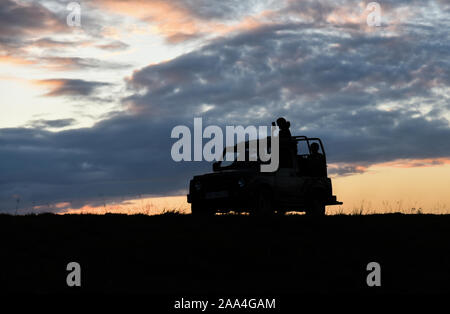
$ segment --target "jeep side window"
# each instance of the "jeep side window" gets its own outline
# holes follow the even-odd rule
[[[300,155],[309,155],[309,149],[308,145],[306,141],[298,141],[297,144],[297,154]]]

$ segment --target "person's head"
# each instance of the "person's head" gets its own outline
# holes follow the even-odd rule
[[[311,151],[312,153],[317,154],[319,151],[319,144],[315,142],[310,145]]]
[[[281,117],[279,118],[278,118],[276,122],[280,129],[288,129],[290,126],[290,122],[288,121],[286,121],[286,119],[282,117]]]

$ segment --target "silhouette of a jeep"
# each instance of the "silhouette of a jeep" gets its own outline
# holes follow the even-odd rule
[[[280,141],[280,163],[277,171],[271,172],[260,172],[261,161],[237,161],[238,152],[236,144],[234,148],[234,158],[226,158],[227,150],[224,150],[224,161],[214,162],[212,173],[196,176],[190,181],[189,192],[187,196],[193,215],[212,215],[218,212],[248,212],[252,214],[265,215],[274,213],[283,214],[289,211],[297,211],[304,212],[308,215],[319,216],[325,215],[325,205],[342,205],[332,193],[332,186],[331,179],[327,177],[326,155],[322,142],[319,138],[309,138],[305,136],[292,136],[289,140],[289,145]],[[249,140],[245,144],[246,154],[251,154]],[[270,136],[268,142],[270,148]],[[314,153],[311,147],[315,148]]]

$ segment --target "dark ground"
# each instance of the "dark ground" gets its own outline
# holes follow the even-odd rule
[[[325,293],[450,293],[450,215],[410,215],[394,214],[359,216],[329,216],[319,221],[303,216],[289,216],[264,219],[247,216],[218,216],[207,219],[200,219],[187,215],[168,214],[159,216],[93,215],[57,215],[46,214],[34,216],[16,216],[0,215],[0,290],[10,292],[131,292],[179,295],[227,294],[260,295],[272,294]],[[81,265],[82,288],[66,287],[66,265],[73,260]],[[381,287],[366,287],[366,265],[373,260],[381,265]]]

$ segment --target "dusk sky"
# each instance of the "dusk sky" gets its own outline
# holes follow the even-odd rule
[[[211,170],[211,164],[204,162],[174,162],[171,157],[171,130],[178,125],[192,126],[194,117],[202,117],[205,125],[268,125],[282,115],[290,121],[292,134],[321,137],[325,144],[335,193],[344,204],[342,210],[349,212],[357,208],[378,212],[417,209],[432,212],[450,212],[450,1],[391,0],[378,2],[381,8],[381,26],[368,26],[368,1],[276,0],[245,1],[227,0],[103,0],[81,1],[81,26],[67,25],[69,0],[1,0],[0,5],[0,212],[21,213],[47,211],[60,212],[119,207],[128,211],[155,206],[159,208],[183,207],[190,177]]]

